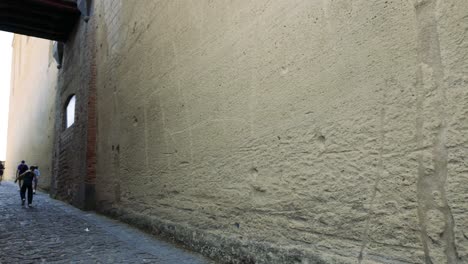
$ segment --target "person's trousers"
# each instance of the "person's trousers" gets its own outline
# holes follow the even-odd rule
[[[21,188],[20,195],[22,200],[26,199],[25,198],[26,190],[28,191],[28,204],[31,204],[33,199],[33,192],[32,183],[23,183],[23,184]]]

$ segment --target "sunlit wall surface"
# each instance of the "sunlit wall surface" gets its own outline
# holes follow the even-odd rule
[[[38,165],[42,174],[39,183],[40,188],[47,189],[50,185],[50,177],[53,137],[53,132],[55,117],[54,109],[57,73],[57,68],[51,52],[51,41],[19,35],[14,35],[13,44],[11,83],[7,144],[6,167],[5,175],[6,179],[14,178],[17,164],[24,159],[28,165]]]
[[[0,61],[0,160],[5,160],[6,156],[6,141],[7,137],[8,117],[8,112],[10,84],[11,53],[12,53],[11,47],[13,34],[5,32],[0,32],[0,55],[2,59]]]

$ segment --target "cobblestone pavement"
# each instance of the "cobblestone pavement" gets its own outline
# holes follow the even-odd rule
[[[154,263],[171,263],[182,264],[215,263],[207,259],[165,242],[159,241],[153,237],[121,223],[96,214],[82,211],[59,201],[49,198],[47,194],[39,193],[34,196],[33,208],[22,207],[17,186],[10,182],[2,182],[0,186],[0,263]]]

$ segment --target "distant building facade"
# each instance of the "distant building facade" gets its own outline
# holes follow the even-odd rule
[[[468,39],[467,0],[384,1],[156,1],[150,0],[128,1],[94,0],[89,21],[80,20],[64,47],[62,66],[55,79],[36,79],[37,85],[54,91],[54,139],[51,164],[51,195],[83,209],[96,210],[179,242],[206,255],[228,263],[457,263],[468,262],[468,207],[465,196],[468,191],[468,118]],[[26,155],[14,122],[22,115],[28,116],[34,109],[15,109],[23,105],[12,103],[11,138],[7,163]],[[32,67],[23,76],[40,68]]]
[[[13,55],[12,59],[9,116],[7,142],[6,169],[4,175],[5,179],[14,179],[17,166],[24,159],[28,165],[38,165],[41,172],[39,187],[45,190],[49,190],[51,176],[52,154],[54,138],[56,81],[58,71],[52,55],[52,45],[50,41],[15,34],[12,44]]]

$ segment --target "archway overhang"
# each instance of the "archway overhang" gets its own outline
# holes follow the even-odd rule
[[[76,1],[72,0],[0,0],[0,30],[36,37],[65,42],[73,29],[77,20],[80,15]]]

